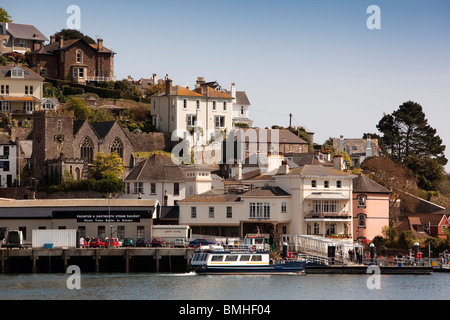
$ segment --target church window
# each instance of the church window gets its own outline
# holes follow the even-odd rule
[[[122,159],[123,157],[123,145],[121,141],[117,136],[112,142],[110,146],[110,152],[116,152]]]
[[[87,160],[85,161],[88,163],[92,163],[93,159],[93,144],[90,138],[86,137],[82,140],[80,147],[80,151],[81,159]]]

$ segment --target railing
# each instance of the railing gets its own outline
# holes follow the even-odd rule
[[[346,211],[336,212],[316,212],[310,211],[312,212],[307,212],[305,213],[305,217],[306,219],[311,218],[344,218],[342,219],[352,218],[351,214],[350,213]]]
[[[86,79],[86,81],[96,81],[100,82],[105,81],[113,81],[116,79],[113,77],[95,76],[87,76]]]

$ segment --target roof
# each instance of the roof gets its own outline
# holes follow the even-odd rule
[[[292,158],[292,162],[293,162],[299,166],[308,165],[318,165],[333,166],[333,163],[325,158],[324,156],[321,156],[317,154],[307,153],[309,154],[299,154],[289,155],[289,158]]]
[[[391,193],[391,191],[369,178],[363,175],[359,175],[359,176],[353,179],[353,192],[356,193]]]
[[[105,47],[103,47],[101,51],[97,51],[97,44],[90,44],[83,39],[71,39],[67,40],[63,40],[63,45],[60,49],[60,42],[58,41],[53,42],[48,44],[49,45],[44,46],[39,49],[32,52],[32,54],[53,54],[58,51],[61,50],[65,50],[74,44],[80,41],[84,42],[84,43],[95,51],[97,52],[104,53],[109,53],[113,52],[109,49]]]
[[[201,202],[209,203],[210,202],[235,202],[240,201],[240,195],[234,194],[218,194],[214,192],[206,192],[206,193],[195,195],[190,196],[184,199],[179,201],[178,203]]]
[[[259,188],[258,188],[248,191],[241,195],[243,197],[266,197],[285,196],[289,196],[291,195],[282,189],[283,188],[278,187],[267,186]]]
[[[109,121],[105,122],[102,122],[90,123],[93,128],[96,132],[99,137],[102,138],[106,137],[106,136],[112,128],[116,122],[114,121]]]
[[[108,206],[115,207],[129,207],[133,206],[140,207],[155,206],[158,202],[157,200],[139,199],[110,199],[109,202],[107,198],[95,199],[92,198],[87,199],[78,199],[44,199],[22,200],[16,200],[12,199],[8,201],[0,201],[0,208],[21,208],[44,207],[103,207],[107,208]]]
[[[41,33],[37,28],[32,25],[21,24],[13,23],[8,23],[7,26],[7,30],[9,34],[15,38],[22,39],[41,41],[48,41],[44,34]],[[1,23],[4,27],[5,27],[5,23]]]
[[[213,89],[214,88],[208,87],[204,88],[205,92],[201,93],[186,88],[178,85],[175,86],[173,86],[170,92],[171,97],[172,96],[184,96],[203,97],[207,97],[233,99],[231,96]],[[160,92],[153,95],[155,97],[165,96],[166,94],[164,90]]]
[[[146,159],[138,163],[130,172],[124,180],[125,181],[171,181],[175,182],[180,181],[185,181],[185,176],[181,166],[174,164],[171,158],[163,154],[155,153]]]
[[[44,78],[32,70],[25,66],[20,66],[12,64],[4,66],[0,66],[0,80],[4,79],[23,80],[21,79],[29,80],[39,80],[43,81],[45,79]],[[11,70],[16,67],[24,70],[24,77],[22,78],[11,78]]]
[[[279,144],[306,144],[308,143],[290,131],[288,130],[267,129],[253,128],[241,128],[236,130],[236,135],[241,134],[245,135],[248,130],[253,130],[256,134],[257,141],[250,140],[250,142],[257,143],[260,139],[260,135],[262,135],[265,133],[260,133],[260,131],[264,131],[267,133],[267,137],[264,142],[272,143],[272,139],[278,139]],[[278,137],[275,135],[278,130]],[[248,137],[252,140],[252,135]]]

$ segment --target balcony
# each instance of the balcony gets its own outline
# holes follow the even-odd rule
[[[305,219],[351,219],[352,217],[351,213],[347,211],[333,212],[314,212],[310,211],[305,213]]]

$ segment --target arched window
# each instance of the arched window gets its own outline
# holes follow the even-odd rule
[[[77,63],[82,63],[82,53],[79,49],[78,51],[77,49],[76,56]]]
[[[359,195],[357,196],[358,202],[358,207],[366,207],[366,203],[367,197],[366,195]]]
[[[121,141],[117,136],[112,142],[110,146],[110,152],[116,152],[122,159],[123,157],[123,145]]]
[[[93,144],[92,140],[88,137],[85,137],[82,141],[80,147],[80,155],[81,159],[83,159],[88,163],[92,163],[93,159]]]
[[[358,221],[358,228],[364,228],[366,227],[366,223],[367,215],[365,214],[359,214],[357,215]]]

